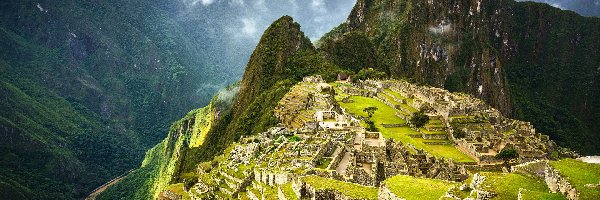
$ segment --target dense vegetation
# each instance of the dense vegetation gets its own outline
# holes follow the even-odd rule
[[[163,139],[168,130],[168,124],[193,108],[208,103],[215,89],[204,90],[202,84],[223,82],[220,76],[207,69],[199,57],[191,55],[195,50],[184,30],[170,15],[167,3],[155,1],[121,1],[111,0],[99,2],[81,1],[20,1],[11,0],[0,2],[0,95],[0,196],[10,195],[14,199],[71,199],[84,197],[95,188],[109,180],[139,165],[144,151]]]
[[[217,155],[222,154],[227,147],[242,136],[260,133],[277,124],[278,120],[273,115],[273,110],[281,98],[288,92],[290,88],[304,77],[315,74],[320,74],[331,81],[335,78],[337,66],[327,62],[317,54],[312,44],[300,30],[300,26],[289,16],[284,16],[272,24],[265,32],[250,60],[245,74],[239,85],[233,85],[213,98],[212,105],[212,112],[216,114],[204,138],[204,142],[199,147],[162,144],[168,141],[186,141],[189,134],[194,132],[190,126],[181,126],[192,119],[185,118],[174,124],[168,138],[160,144],[154,148],[168,152],[179,151],[181,154],[166,154],[156,150],[149,151],[141,169],[144,173],[135,173],[129,176],[102,194],[101,199],[112,199],[120,197],[145,198],[149,195],[156,195],[170,183],[189,181],[187,185],[196,180],[186,176],[196,172],[198,163],[212,160]],[[153,163],[155,157],[162,161]],[[145,196],[140,196],[144,192],[150,192]],[[225,96],[229,98],[219,98]]]
[[[557,141],[559,145],[569,147],[586,154],[599,153],[600,147],[594,143],[600,140],[599,128],[600,88],[599,82],[600,48],[600,19],[582,17],[570,11],[563,11],[545,4],[507,0],[485,2],[478,4],[472,1],[435,1],[432,5],[426,1],[408,0],[359,0],[346,22],[325,35],[319,42],[321,54],[344,69],[358,73],[361,69],[374,68],[386,72],[388,77],[407,80],[444,88],[454,92],[465,92],[482,99],[510,117],[532,122],[536,128]]]

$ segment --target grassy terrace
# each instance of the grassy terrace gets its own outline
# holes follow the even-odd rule
[[[503,173],[489,173],[482,173],[482,175],[487,176],[484,186],[488,190],[497,194],[497,196],[493,199],[498,200],[511,200],[518,199],[518,193],[520,188],[526,189],[528,190],[527,194],[533,195],[526,198],[534,198],[542,194],[548,194],[549,190],[544,181],[532,176],[519,173],[501,174]],[[552,195],[543,195],[546,196],[551,197],[551,199],[565,199],[562,195],[558,194]]]
[[[385,138],[389,138],[406,143],[413,144],[415,147],[423,149],[433,155],[446,158],[450,158],[459,162],[476,162],[473,159],[461,152],[452,145],[427,145],[422,142],[428,142],[420,138],[412,138],[408,135],[416,134],[420,134],[419,132],[415,131],[408,127],[389,128],[385,128],[380,124],[404,124],[407,122],[395,115],[396,110],[393,108],[375,99],[366,97],[356,96],[352,96],[353,103],[347,103],[339,102],[340,105],[345,108],[347,112],[359,116],[367,117],[367,114],[362,109],[372,106],[379,108],[374,114],[373,119],[376,123],[377,128],[380,130]],[[436,140],[430,142],[440,142],[442,141],[437,140]]]
[[[286,183],[288,184],[281,185],[280,188],[285,196],[288,200],[297,200],[297,197],[295,193],[292,188],[292,183]]]
[[[598,184],[600,181],[600,164],[593,164],[587,163],[572,159],[565,159],[563,160],[550,162],[550,165],[556,169],[559,170],[561,175],[569,180],[569,181],[577,190],[580,194],[579,199],[596,199],[600,197],[600,189],[594,188],[585,187],[586,184]]]
[[[406,99],[408,98],[404,97],[398,93],[394,91],[389,89],[385,89],[384,91],[390,94],[397,99],[402,100],[402,99]]]
[[[448,190],[452,187],[458,185],[458,183],[444,181],[431,179],[417,178],[409,176],[399,175],[384,181],[385,186],[393,193],[399,197],[409,200],[415,199],[416,200],[428,200],[426,199],[436,200],[445,195]]]
[[[188,193],[184,191],[184,187],[183,183],[177,183],[179,184],[175,184],[168,186],[169,187],[165,190],[169,190],[174,193],[182,196],[183,199],[190,199],[190,197]]]
[[[358,199],[372,199],[374,200],[378,198],[378,189],[374,187],[369,187],[356,184],[352,183],[344,182],[332,179],[324,178],[316,176],[308,176],[300,179],[307,184],[310,185],[316,189],[331,190],[336,191],[348,197]]]
[[[394,98],[400,100],[406,99],[408,103],[409,102],[413,100],[408,98],[403,97],[399,94],[388,89],[386,89],[386,91],[393,96],[390,96],[384,93],[382,93],[382,97],[383,96],[387,99],[394,104],[398,105],[411,112],[412,113],[418,112],[418,110],[412,107],[407,104],[403,104],[394,100]]]
[[[359,116],[368,117],[367,113],[363,111],[365,108],[373,106],[379,108],[374,114],[372,120],[378,124],[376,125],[385,124],[405,124],[406,122],[405,120],[397,116],[396,115],[396,110],[393,108],[375,99],[366,97],[358,96],[353,96],[349,98],[355,102],[351,103],[347,103],[339,102],[341,106],[345,108],[347,112]]]
[[[522,191],[522,200],[541,200],[539,199],[548,200],[565,200],[566,198],[560,194],[556,193],[552,193],[533,191],[526,190]]]

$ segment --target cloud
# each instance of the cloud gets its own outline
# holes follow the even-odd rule
[[[323,13],[327,12],[327,11],[324,0],[312,0],[311,5],[311,9],[314,11]]]
[[[245,37],[246,36],[251,36],[249,37],[256,35],[257,31],[257,24],[256,20],[248,18],[242,18],[241,20],[243,24],[243,26],[241,30]]]
[[[207,5],[213,4],[212,3],[216,0],[201,0],[202,4],[206,6]]]

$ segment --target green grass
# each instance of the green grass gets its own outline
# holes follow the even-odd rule
[[[324,158],[319,161],[321,161],[319,165],[315,166],[318,168],[325,169],[328,167],[332,160],[332,158]]]
[[[402,99],[406,99],[406,97],[404,97],[398,93],[389,89],[385,89],[386,92],[390,94],[397,99],[402,100]]]
[[[412,134],[420,134],[419,132],[415,131],[408,127],[385,128],[380,124],[397,124],[400,122],[405,123],[405,121],[394,114],[396,110],[385,104],[375,99],[366,97],[356,96],[352,96],[353,103],[347,103],[339,102],[342,107],[346,108],[346,112],[356,115],[363,116],[368,116],[362,109],[372,106],[380,108],[374,114],[373,119],[376,123],[376,127],[380,130],[385,138],[390,138],[405,143],[409,143],[434,155],[439,157],[450,158],[458,162],[475,162],[475,160],[460,151],[452,145],[429,145],[423,144],[427,140],[412,138],[408,136]],[[432,142],[440,142],[436,140]]]
[[[427,140],[420,138],[412,138],[408,135],[416,134],[420,134],[419,132],[415,131],[408,127],[386,128],[381,127],[380,130],[385,138],[391,138],[395,140],[400,141],[404,143],[408,143],[412,144],[417,148],[423,149],[428,152],[435,156],[454,159],[453,160],[459,162],[475,162],[475,160],[458,150],[455,146],[451,144],[447,145],[428,145],[423,142],[435,142],[450,141],[448,140]]]
[[[550,162],[550,165],[556,169],[559,170],[561,175],[569,180],[569,181],[577,190],[580,194],[579,199],[592,199],[600,197],[600,189],[594,188],[585,187],[586,184],[598,184],[600,181],[600,164],[592,164],[572,159],[565,159],[563,160]]]
[[[167,190],[169,190],[177,194],[182,196],[184,200],[185,199],[190,199],[190,197],[188,193],[184,191],[184,187],[183,183],[177,183],[179,184],[174,184],[167,187]]]
[[[536,191],[524,190],[521,192],[522,196],[522,200],[542,200],[540,199],[547,200],[563,200],[566,198],[560,194],[556,193],[540,192]]]
[[[437,135],[441,135],[448,134],[444,131],[429,131],[424,128],[421,128],[419,129],[421,133],[426,134]]]
[[[491,192],[495,193],[498,195],[493,199],[498,200],[513,200],[518,198],[518,192],[520,188],[526,189],[534,192],[549,193],[549,190],[547,186],[544,181],[536,177],[531,176],[519,173],[512,173],[508,174],[494,173],[489,172],[481,174],[488,177],[482,186]]]
[[[372,120],[379,124],[381,123],[388,124],[405,124],[406,122],[405,120],[396,116],[396,110],[393,108],[375,99],[366,97],[358,96],[353,96],[349,98],[355,102],[351,103],[347,103],[339,102],[342,107],[346,108],[346,111],[352,114],[359,116],[368,117],[367,113],[362,110],[368,107],[377,107],[378,109],[374,114]]]
[[[452,187],[457,185],[458,183],[444,181],[431,179],[417,178],[409,176],[402,175],[398,175],[384,181],[385,186],[393,193],[399,197],[409,200],[415,199],[416,200],[427,199],[436,200],[445,195],[446,192]]]
[[[362,199],[373,199],[373,200],[378,198],[378,189],[374,187],[369,187],[356,184],[316,176],[308,176],[300,179],[310,185],[316,189],[329,190],[333,190],[338,192],[346,196],[351,198]]]
[[[382,96],[393,104],[400,104],[400,103],[394,100],[395,99],[390,96],[384,93],[380,93],[381,97]]]
[[[297,200],[297,197],[295,193],[292,188],[292,184],[290,183],[286,183],[288,184],[281,185],[280,187],[283,193],[288,200]]]
[[[264,189],[265,187],[263,194],[264,199],[278,199],[278,192],[277,188],[268,186],[263,184]]]

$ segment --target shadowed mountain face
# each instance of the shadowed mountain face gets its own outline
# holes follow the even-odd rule
[[[145,1],[3,1],[0,6],[0,100],[0,196],[16,198],[53,199],[69,199],[83,197],[96,187],[116,176],[137,166],[145,150],[162,139],[170,123],[191,109],[206,104],[216,89],[225,82],[222,72],[210,69],[199,53],[198,46],[193,45],[196,39],[186,36],[184,29],[173,19],[166,8],[171,6]],[[216,85],[212,89],[205,85]]]
[[[600,57],[592,56],[600,53],[600,42],[599,38],[600,22],[599,18],[587,18],[543,4],[529,2],[499,1],[394,1],[363,0],[358,1],[347,22],[326,35],[321,41],[321,49],[325,55],[339,64],[344,60],[345,54],[327,47],[340,43],[347,44],[359,41],[373,49],[371,56],[377,58],[377,68],[388,72],[392,77],[412,79],[417,82],[445,88],[454,91],[466,92],[483,99],[507,115],[532,122],[539,130],[552,136],[559,144],[579,150],[584,153],[596,153],[600,151],[593,141],[598,141],[598,117],[599,75]],[[363,33],[368,40],[352,37]]]

